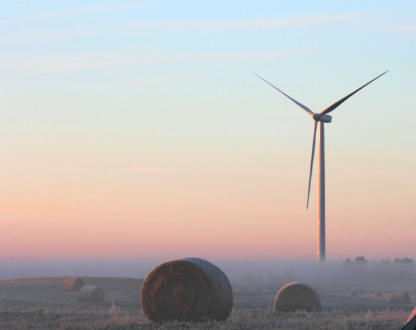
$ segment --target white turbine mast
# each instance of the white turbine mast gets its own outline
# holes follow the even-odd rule
[[[318,262],[324,262],[326,253],[325,244],[325,158],[324,135],[324,123],[329,123],[332,121],[332,117],[328,113],[333,111],[345,101],[359,91],[372,82],[388,72],[388,70],[348,95],[333,104],[319,113],[315,113],[305,106],[292,98],[270,83],[255,73],[254,74],[261,79],[284,95],[308,113],[314,119],[314,127],[311,158],[309,179],[307,201],[307,208],[308,210],[310,192],[312,173],[315,150],[316,133],[318,122],[320,122],[320,144],[319,148],[320,156],[319,167],[320,165],[319,178],[319,199],[318,203],[319,207],[318,220]]]

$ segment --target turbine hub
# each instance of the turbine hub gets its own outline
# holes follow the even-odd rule
[[[325,122],[326,123],[330,123],[332,120],[332,116],[324,114],[322,115],[318,114],[320,113],[315,113],[313,116],[314,120],[319,121]]]

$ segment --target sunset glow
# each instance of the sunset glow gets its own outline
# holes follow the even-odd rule
[[[187,256],[220,259],[315,259],[317,240],[317,167],[315,162],[309,211],[306,203],[313,124],[301,109],[253,75],[254,71],[315,111],[322,110],[386,70],[391,71],[337,108],[331,124],[326,125],[327,259],[341,259],[363,255],[369,258],[416,257],[413,247],[416,215],[415,89],[416,7],[415,2],[357,1],[301,10],[297,1],[282,7],[277,2],[263,1],[253,10],[249,1],[203,2],[184,1],[117,2],[83,1],[27,3],[23,6],[11,3],[0,14],[1,131],[0,192],[0,259],[11,260],[166,259]]]

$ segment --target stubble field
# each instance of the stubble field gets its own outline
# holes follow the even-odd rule
[[[275,312],[272,307],[277,290],[256,288],[252,289],[240,287],[234,289],[234,306],[231,316],[224,322],[210,322],[202,324],[176,323],[155,324],[148,321],[140,308],[140,291],[143,280],[128,278],[83,277],[87,285],[96,285],[105,289],[106,297],[105,302],[97,304],[78,302],[78,293],[62,291],[63,276],[52,278],[37,278],[0,281],[0,329],[7,329],[387,329],[401,329],[414,307],[413,303],[416,299],[416,293],[411,293],[411,304],[400,305],[389,303],[390,292],[385,290],[382,297],[376,299],[370,289],[355,297],[350,296],[347,288],[315,287],[322,300],[323,310],[311,313],[307,313],[299,311],[292,313]]]

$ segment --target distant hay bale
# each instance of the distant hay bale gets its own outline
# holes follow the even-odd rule
[[[350,296],[356,297],[357,296],[357,292],[352,292],[351,291]]]
[[[382,293],[380,292],[374,292],[374,297],[382,297]]]
[[[104,292],[101,288],[94,286],[83,286],[79,293],[79,301],[86,302],[103,302],[105,298],[105,296]]]
[[[358,294],[365,294],[364,290],[360,290],[359,289]]]
[[[141,292],[141,302],[143,310],[149,320],[157,322],[177,320],[178,321],[205,322],[203,321],[212,320],[222,321],[227,319],[231,312],[233,304],[233,295],[230,283],[226,275],[216,266],[205,260],[197,258],[184,258],[167,262],[158,266],[151,271],[146,278],[143,284]]]
[[[410,315],[406,323],[408,323],[412,318],[416,316],[416,308],[415,308]]]
[[[277,311],[291,312],[297,310],[304,310],[308,312],[321,309],[321,303],[320,299],[318,295],[313,288],[305,284],[300,283],[296,282],[293,282],[286,285],[280,289],[276,296],[274,304],[274,309]]]
[[[410,295],[407,293],[403,293],[395,292],[391,294],[390,298],[390,302],[392,303],[405,304],[409,304],[410,302]]]
[[[81,289],[85,284],[82,278],[72,277],[66,277],[63,283],[63,290],[66,291],[75,291],[77,292],[81,290]]]

